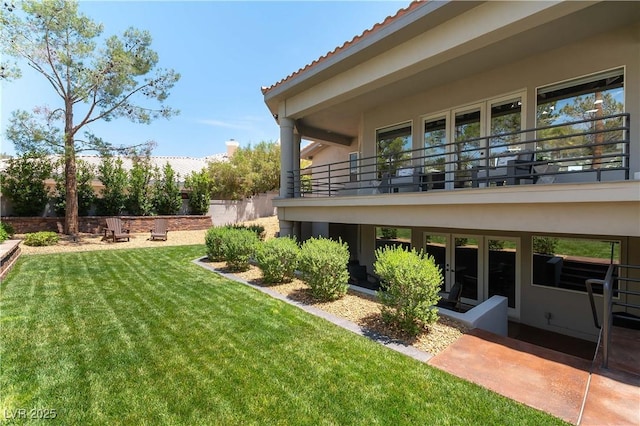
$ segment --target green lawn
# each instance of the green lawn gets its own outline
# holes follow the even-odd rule
[[[204,246],[195,246],[23,256],[0,288],[0,407],[3,420],[20,410],[56,410],[56,424],[284,424],[288,425],[315,424],[411,425],[424,424],[563,424],[560,420],[526,407],[388,349],[241,284],[226,280],[190,262],[204,253]]]

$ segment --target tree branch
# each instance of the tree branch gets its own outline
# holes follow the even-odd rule
[[[129,93],[118,102],[109,109],[103,112],[92,118],[88,115],[94,110],[97,103],[94,96],[94,102],[91,107],[89,113],[85,117],[78,125],[74,127],[74,131],[78,130],[82,127],[93,122],[101,119],[110,114],[125,104],[127,100],[140,91],[145,88],[149,86],[148,83],[144,85],[137,88]],[[97,90],[95,93],[97,94]]]

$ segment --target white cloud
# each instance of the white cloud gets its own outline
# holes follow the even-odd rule
[[[243,123],[226,121],[211,119],[202,119],[197,121],[198,123],[214,127],[218,127],[236,129],[245,130],[249,130],[253,127],[247,123]]]

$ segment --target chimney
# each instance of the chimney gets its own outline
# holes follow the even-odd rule
[[[232,157],[239,146],[239,142],[238,142],[233,139],[231,139],[225,142],[227,149],[227,157],[230,158]]]

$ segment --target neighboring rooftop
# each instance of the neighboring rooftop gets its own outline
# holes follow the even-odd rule
[[[200,171],[212,162],[226,162],[235,152],[239,145],[237,141],[232,139],[226,142],[227,149],[227,153],[220,153],[200,158],[183,156],[151,156],[150,159],[152,167],[157,167],[161,170],[168,162],[176,173],[182,178],[192,173]],[[75,159],[84,161],[94,167],[97,168],[101,161],[100,155],[77,155]],[[115,156],[121,159],[125,170],[130,170],[133,164],[131,157],[121,156]],[[0,171],[6,169],[8,159],[0,159]],[[51,155],[50,160],[53,164],[59,157]]]

